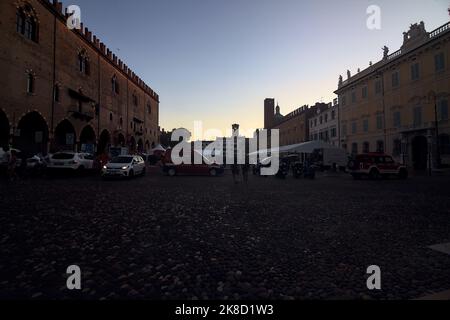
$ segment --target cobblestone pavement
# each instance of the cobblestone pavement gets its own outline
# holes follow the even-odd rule
[[[104,181],[97,177],[38,179],[0,185],[0,298],[77,299],[324,299],[405,299],[416,298],[450,289],[450,256],[430,249],[430,245],[450,242],[450,197],[448,177],[418,177],[403,181],[354,181],[347,176],[319,177],[316,181],[251,177],[249,185],[234,185],[230,175],[215,178],[203,177],[167,177],[160,174],[150,174],[146,177],[120,181]],[[66,267],[74,264],[80,266],[82,273],[82,292],[73,292],[66,289]],[[366,268],[371,265],[380,265],[382,274],[382,291],[368,291]]]

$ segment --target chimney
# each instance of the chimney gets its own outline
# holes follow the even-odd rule
[[[63,14],[62,9],[62,2],[56,1],[58,0],[53,0],[53,5],[58,13]]]
[[[85,28],[85,35],[86,39],[90,42],[92,42],[92,32],[90,32],[88,28]]]

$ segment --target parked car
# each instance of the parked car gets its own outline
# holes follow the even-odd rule
[[[394,161],[392,157],[388,155],[379,153],[371,153],[367,154],[363,154],[357,155],[354,159],[349,161],[348,168],[349,172],[355,179],[359,179],[364,176],[368,177],[373,180],[387,177],[392,176],[396,176],[401,179],[406,179],[408,176],[408,172],[407,167]]]
[[[65,152],[59,152],[50,156],[50,160],[47,166],[48,169],[61,169],[76,170],[80,171],[85,170],[92,170],[94,167],[94,156],[90,154],[85,153]]]
[[[44,168],[48,165],[47,164],[44,157],[39,155],[36,155],[32,157],[27,159],[26,161],[27,165],[27,169],[33,169]]]
[[[146,164],[144,160],[141,156],[136,156],[128,155],[126,156],[121,156],[115,157],[105,165],[103,167],[102,172],[102,176],[106,178],[109,177],[133,177],[139,175],[146,175]]]
[[[224,167],[221,165],[213,163],[206,157],[202,156],[203,159],[202,164],[186,164],[176,165],[172,163],[171,156],[171,152],[172,151],[168,150],[163,160],[163,172],[170,176],[183,175],[193,175],[216,176],[221,175],[224,171]]]

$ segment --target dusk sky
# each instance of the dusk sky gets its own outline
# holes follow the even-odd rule
[[[81,6],[83,23],[160,95],[160,127],[168,129],[179,127],[192,129],[194,120],[201,120],[205,128],[216,128],[224,131],[230,128],[232,123],[239,123],[244,131],[263,127],[263,102],[266,97],[273,97],[280,103],[282,113],[286,114],[305,104],[311,105],[318,101],[331,102],[335,95],[339,75],[346,77],[346,70],[350,69],[353,75],[358,68],[365,69],[371,61],[376,62],[382,58],[382,46],[387,45],[392,53],[400,48],[403,38],[402,32],[409,30],[410,24],[423,20],[428,32],[449,21],[449,0],[344,0],[340,1],[324,0],[309,1],[291,0],[144,0],[113,1],[109,0],[77,0],[63,5],[75,4]],[[369,5],[378,5],[381,9],[381,30],[369,30],[366,26],[367,15],[366,10]]]

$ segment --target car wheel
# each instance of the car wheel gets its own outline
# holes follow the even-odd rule
[[[172,177],[176,175],[176,170],[174,168],[170,168],[168,171],[168,175]]]
[[[404,180],[408,178],[408,171],[405,169],[401,169],[398,175],[400,179]]]
[[[378,180],[380,178],[380,174],[378,170],[376,169],[372,169],[369,174],[369,178],[372,180]]]
[[[217,176],[217,170],[215,169],[211,169],[209,173],[210,173],[210,176],[214,176],[212,177]]]

